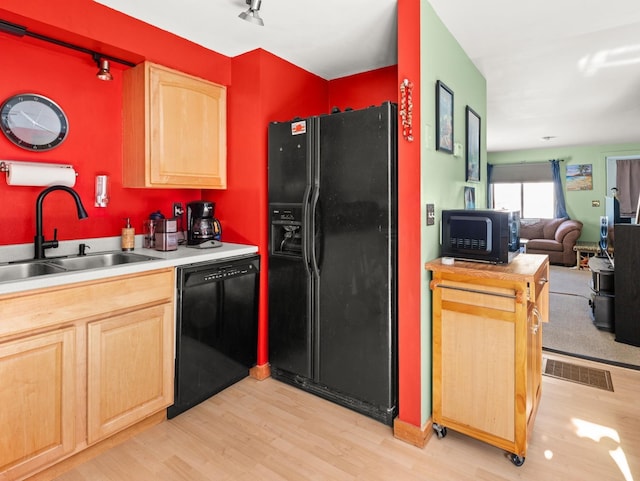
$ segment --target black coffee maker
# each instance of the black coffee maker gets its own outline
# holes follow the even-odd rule
[[[207,201],[195,201],[187,204],[187,245],[197,245],[207,241],[216,240],[220,241],[221,235],[221,226],[219,221],[214,217],[215,203]]]

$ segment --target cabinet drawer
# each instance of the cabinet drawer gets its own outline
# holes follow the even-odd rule
[[[146,273],[117,277],[84,283],[47,289],[43,289],[5,296],[0,299],[0,337],[64,323],[68,323],[107,313],[130,309],[135,306],[172,301],[174,288],[174,279],[173,268],[147,272]]]
[[[516,292],[513,288],[508,288],[454,281],[443,279],[437,282],[436,287],[441,288],[441,300],[453,302],[467,305],[493,309],[510,312],[515,312],[516,306]]]

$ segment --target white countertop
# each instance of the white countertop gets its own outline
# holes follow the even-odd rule
[[[216,260],[257,253],[257,246],[222,242],[222,246],[206,249],[201,249],[179,246],[177,250],[171,251],[159,251],[152,249],[141,248],[141,239],[136,239],[136,248],[131,252],[157,258],[157,259],[101,268],[78,271],[70,271],[33,277],[28,279],[0,282],[0,295],[35,289],[51,287],[124,275],[212,260]],[[52,257],[75,254],[79,243],[85,243],[91,247],[86,253],[91,254],[109,251],[119,251],[119,237],[69,241],[61,242],[61,249],[47,250],[47,256]],[[17,246],[0,246],[0,263],[22,259],[29,259],[33,257],[33,244],[25,244]]]

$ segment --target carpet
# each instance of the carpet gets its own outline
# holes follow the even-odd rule
[[[590,315],[591,309],[589,305],[591,273],[588,269],[580,270],[558,266],[551,266],[550,273],[550,318],[549,323],[543,325],[543,349],[550,351],[622,366],[640,369],[640,348],[622,343],[616,342],[614,333],[598,330],[593,323]]]

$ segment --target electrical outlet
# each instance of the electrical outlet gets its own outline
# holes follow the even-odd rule
[[[181,202],[174,202],[173,205],[173,217],[177,218],[182,216],[184,212]]]

